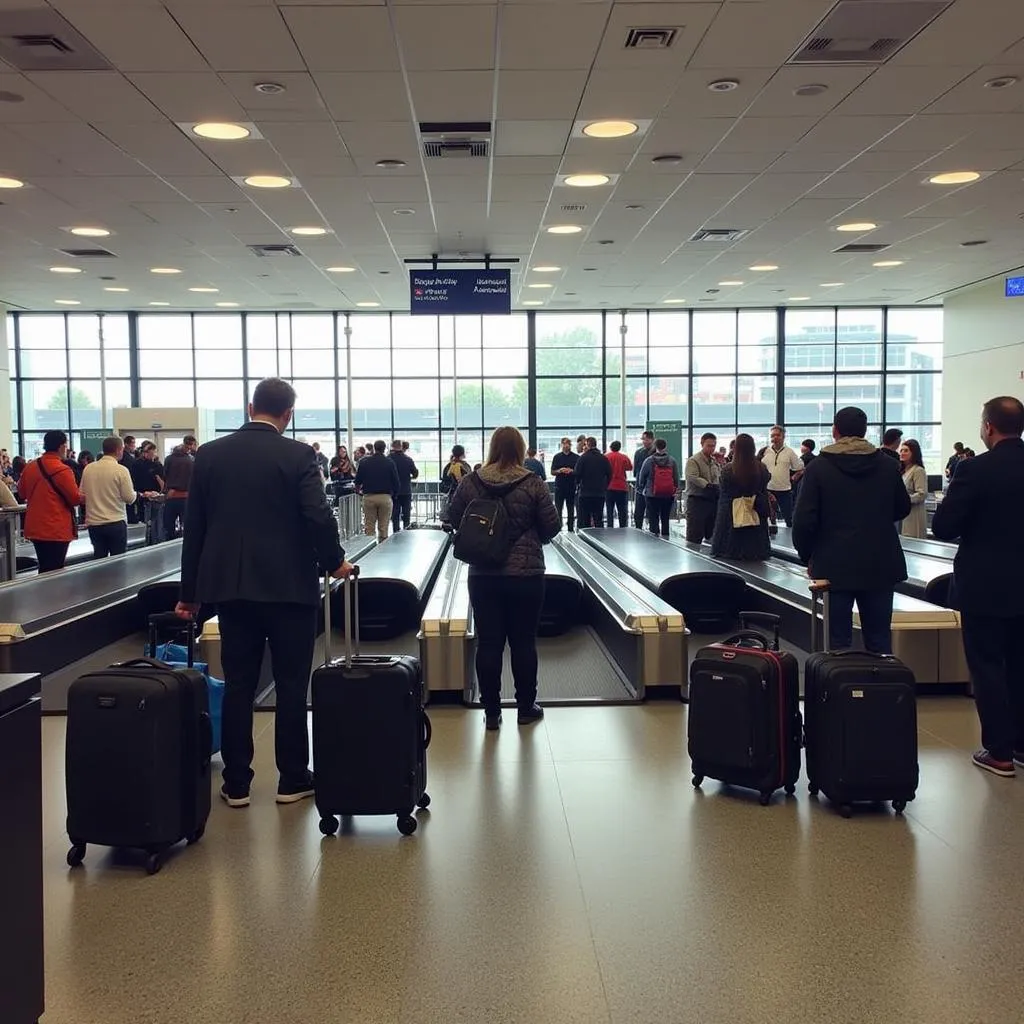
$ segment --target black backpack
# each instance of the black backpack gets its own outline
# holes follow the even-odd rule
[[[512,529],[504,499],[529,476],[524,476],[508,487],[504,494],[496,496],[492,487],[484,482],[476,472],[476,481],[484,488],[485,494],[470,501],[454,537],[454,553],[456,558],[472,566],[483,568],[496,568],[505,564],[515,542],[520,538]]]

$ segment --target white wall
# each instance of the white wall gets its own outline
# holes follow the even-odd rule
[[[12,456],[18,453],[13,450],[12,437],[12,417],[9,358],[7,332],[7,307],[0,303],[0,448],[6,448]]]
[[[955,440],[960,440],[970,447],[978,448],[981,406],[989,399],[1001,395],[1012,395],[1024,400],[1024,319],[1024,297],[1006,298],[1003,277],[947,297],[944,302],[944,363],[942,417],[944,446],[950,451]]]

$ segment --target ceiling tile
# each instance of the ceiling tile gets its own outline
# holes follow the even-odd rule
[[[564,151],[572,123],[561,121],[504,121],[497,126],[494,151],[496,156],[535,156],[560,154]]]
[[[548,118],[563,119],[575,119],[588,77],[586,70],[552,71],[537,70],[533,71],[501,70],[498,79],[498,119],[533,120]]]
[[[401,43],[403,60],[408,71],[449,71],[490,69],[494,67],[496,7],[491,5],[421,6],[401,6],[394,10],[396,32]]]
[[[332,117],[339,121],[398,121],[410,116],[409,100],[403,76],[398,72],[319,72],[314,75],[314,79]]]
[[[114,123],[100,122],[94,126],[103,136],[155,173],[165,176],[170,175],[187,176],[220,173],[217,166],[186,137],[175,125],[165,122],[135,124],[118,122]]]
[[[272,72],[305,71],[305,64],[279,11],[274,7],[252,7],[245,10],[244,31],[240,31],[238,12],[229,8],[221,9],[207,5],[200,8],[181,8],[176,15],[177,21],[215,71],[249,71]]]
[[[308,67],[314,74],[322,72],[400,71],[400,65],[387,9],[382,6],[296,6],[283,8],[282,13]]]
[[[36,72],[27,76],[30,81],[79,117],[91,121],[162,121],[163,117],[160,111],[130,82],[119,73],[112,71],[77,72],[63,71]]]
[[[622,117],[646,120],[653,119],[661,112],[675,91],[677,76],[664,70],[650,71],[595,70],[591,74],[579,109],[578,118],[590,120]]]
[[[725,4],[698,48],[690,64],[694,68],[775,68],[784,63],[817,24],[821,5],[790,3],[745,3]]]
[[[494,71],[436,71],[432,72],[412,72],[409,76],[409,86],[417,119],[421,121],[491,121],[493,111]]]
[[[606,24],[607,8],[602,4],[565,3],[537,5],[516,4],[503,7],[500,28],[499,67],[503,70],[550,70],[591,69]]]
[[[224,121],[246,121],[246,112],[216,74],[211,72],[197,73],[183,73],[145,72],[129,74],[129,78],[142,93],[171,120],[177,122]]]
[[[731,131],[724,136],[715,151],[736,153],[780,152],[796,143],[813,129],[818,120],[815,116],[801,117],[753,117],[745,116],[737,121]]]
[[[409,122],[347,122],[337,124],[343,140],[349,152],[356,157],[369,157],[375,160],[384,158],[405,159],[411,164],[414,160],[418,163],[418,145],[415,131]]]

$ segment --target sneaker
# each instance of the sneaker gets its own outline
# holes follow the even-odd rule
[[[502,722],[502,715],[500,710],[496,712],[485,712],[485,729],[488,731],[498,731]]]
[[[220,795],[229,807],[236,808],[248,807],[250,803],[250,795],[248,790],[232,792],[225,784],[220,791]]]
[[[1013,756],[1013,761],[1016,766],[1024,769],[1024,752],[1018,751],[1014,751]]]
[[[310,772],[307,779],[296,785],[287,785],[283,782],[279,784],[276,800],[278,804],[291,804],[312,797],[314,793],[314,783],[313,776]]]
[[[544,716],[544,709],[538,704],[534,703],[531,707],[520,708],[518,714],[518,725],[530,724],[541,720]]]
[[[1015,769],[1013,760],[1006,761],[995,759],[987,750],[983,749],[975,752],[972,758],[974,765],[998,776],[1011,778],[1015,776]]]

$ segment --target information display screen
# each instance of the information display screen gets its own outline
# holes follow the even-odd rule
[[[450,270],[410,271],[410,312],[414,315],[509,314],[511,302],[510,291],[510,270],[450,269]]]
[[[1024,276],[1006,278],[1005,286],[1005,295],[1009,297],[1024,296]]]

